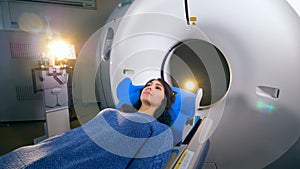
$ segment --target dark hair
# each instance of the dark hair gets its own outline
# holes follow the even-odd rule
[[[157,80],[163,85],[164,89],[165,98],[162,101],[162,103],[156,111],[155,110],[154,116],[158,121],[167,125],[170,126],[172,125],[172,118],[169,112],[169,110],[174,102],[175,102],[176,96],[175,98],[175,94],[167,82],[160,78],[156,78],[158,79],[152,79],[148,81],[145,85],[140,91],[140,96],[142,91],[147,85],[147,84],[155,80]],[[141,100],[140,99],[132,106],[138,111],[142,104]]]

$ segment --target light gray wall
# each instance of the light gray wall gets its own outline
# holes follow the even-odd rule
[[[0,122],[7,121],[40,120],[44,119],[43,102],[41,93],[35,94],[33,92],[32,85],[31,68],[37,66],[38,57],[46,35],[47,26],[46,15],[50,20],[51,31],[55,34],[59,34],[70,42],[74,44],[77,56],[87,39],[95,32],[102,27],[110,13],[118,4],[120,0],[96,0],[96,9],[85,9],[77,7],[63,6],[36,3],[4,1],[0,2],[0,46],[1,50],[0,57],[0,89],[1,93],[0,100]],[[12,52],[11,45],[13,44],[22,46],[21,49],[13,49],[18,56],[12,56]],[[30,48],[25,48],[27,43]]]
[[[79,51],[83,44],[97,29],[101,28],[105,22],[105,21],[113,9],[119,2],[119,0],[96,0],[96,9],[88,9],[76,7],[68,6],[53,5],[37,3],[16,2],[2,3],[3,13],[4,30],[24,30],[21,25],[25,25],[25,31],[27,31],[26,28],[31,27],[33,31],[39,27],[44,28],[40,31],[45,31],[47,26],[46,17],[50,18],[50,24],[53,32],[61,35],[67,38],[76,45],[76,51]],[[42,20],[42,25],[37,23],[37,19],[32,17],[33,18],[22,19],[22,16],[26,16],[26,14],[33,14]],[[17,23],[20,27],[15,29],[16,25],[10,23]]]

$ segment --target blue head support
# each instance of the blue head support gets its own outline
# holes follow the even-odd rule
[[[172,126],[170,126],[173,132],[174,138],[174,145],[175,145],[181,142],[182,138],[182,136],[186,119],[192,118],[194,115],[194,111],[196,95],[195,94],[182,89],[176,87],[172,87],[172,90],[177,93],[175,102],[172,105],[169,111],[170,114],[173,122]],[[119,100],[119,103],[118,103],[116,108],[120,108],[123,104],[127,104],[132,105],[136,103],[139,99],[140,94],[140,90],[145,86],[141,85],[133,85],[131,79],[127,78],[125,78],[118,84],[117,89],[117,96]]]

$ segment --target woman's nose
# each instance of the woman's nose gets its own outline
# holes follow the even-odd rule
[[[154,86],[149,86],[145,89],[147,89],[151,91],[153,87]]]

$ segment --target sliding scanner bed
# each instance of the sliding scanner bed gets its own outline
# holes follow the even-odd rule
[[[172,151],[170,158],[166,166],[165,165],[165,169],[183,168],[196,169],[201,169],[205,160],[205,158],[207,155],[209,149],[210,143],[209,139],[204,139],[206,140],[201,139],[203,136],[203,134],[207,128],[208,123],[206,123],[207,119],[203,118],[204,119],[198,119],[189,132],[187,136],[184,140],[182,144],[175,146]]]
[[[172,119],[173,123],[170,127],[173,133],[173,144],[176,145],[182,143],[185,128],[187,128],[185,126],[187,119],[191,119],[194,118],[195,113],[195,104],[196,96],[195,94],[176,87],[172,87],[172,89],[176,94],[176,98],[169,111],[170,114]],[[116,107],[118,110],[123,104],[133,105],[139,100],[140,92],[140,90],[145,86],[143,85],[134,85],[131,80],[132,79],[126,78],[125,78],[118,84],[117,89],[117,96],[119,100],[119,101]]]
[[[173,134],[173,141],[174,147],[172,151],[171,156],[165,168],[174,168],[186,165],[190,168],[201,168],[208,150],[209,146],[209,140],[199,139],[203,136],[205,125],[205,118],[201,120],[201,117],[194,115],[197,110],[203,94],[202,89],[198,89],[196,94],[176,87],[172,87],[172,89],[176,94],[176,99],[169,111],[173,120],[173,123],[171,127]],[[116,107],[119,108],[124,104],[132,105],[138,101],[140,93],[140,90],[144,87],[141,85],[134,85],[130,78],[125,78],[118,84],[117,89],[117,96],[119,101]]]
[[[186,169],[184,168],[195,169],[201,169],[207,155],[210,145],[210,141],[207,136],[208,131],[212,123],[210,119],[205,117],[201,118],[199,116],[195,116],[192,118],[187,120],[184,127],[183,140],[181,144],[176,145],[173,149],[169,160],[165,168],[166,169],[181,168]],[[194,112],[198,111],[198,106],[201,100],[203,93],[202,89],[198,89],[196,95],[195,104],[195,108]],[[192,126],[191,124],[192,121]]]

